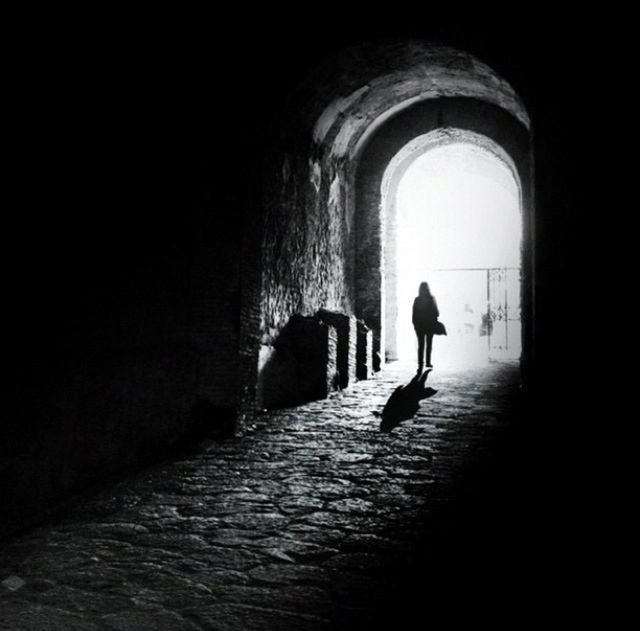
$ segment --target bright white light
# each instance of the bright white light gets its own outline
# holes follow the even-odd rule
[[[493,347],[491,356],[518,358],[521,350],[519,314],[520,298],[519,269],[520,263],[521,221],[519,187],[508,167],[489,151],[468,142],[457,142],[432,148],[415,160],[404,174],[398,186],[396,204],[398,215],[397,233],[398,293],[398,352],[400,359],[414,359],[417,347],[411,323],[411,306],[421,281],[426,280],[437,299],[442,321],[447,326],[448,336],[434,338],[433,363],[437,365],[470,364],[487,361],[489,344]],[[506,290],[509,320],[507,327],[494,323],[491,342],[482,334],[482,316],[487,313],[487,268],[514,268],[505,280],[492,284],[492,305],[503,304]],[[460,271],[437,271],[452,268]],[[476,267],[478,271],[462,271]]]

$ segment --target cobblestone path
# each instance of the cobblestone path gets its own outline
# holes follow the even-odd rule
[[[422,403],[420,413],[388,434],[379,431],[379,420],[371,412],[380,409],[393,389],[413,376],[409,367],[394,364],[371,380],[361,382],[327,400],[266,414],[242,437],[214,444],[203,453],[153,467],[76,506],[64,519],[7,542],[0,551],[0,629],[39,629],[200,630],[376,628],[385,625],[420,594],[420,607],[438,606],[433,571],[449,568],[439,576],[450,585],[459,568],[470,578],[464,558],[486,562],[491,554],[464,556],[472,550],[495,544],[499,536],[482,539],[496,524],[492,519],[470,539],[461,524],[470,515],[459,511],[474,484],[476,468],[493,457],[493,451],[516,417],[518,371],[512,365],[432,374],[427,382],[439,392]],[[458,568],[442,561],[454,549],[458,551],[452,560]],[[474,516],[485,510],[473,505]]]

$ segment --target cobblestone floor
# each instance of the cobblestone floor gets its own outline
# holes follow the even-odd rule
[[[0,552],[0,629],[83,629],[155,630],[376,628],[398,619],[398,610],[437,607],[443,588],[467,594],[461,586],[484,579],[487,564],[502,563],[512,552],[495,548],[514,536],[503,537],[498,529],[513,532],[505,507],[510,485],[496,492],[486,466],[504,446],[510,427],[517,421],[518,371],[513,365],[432,374],[428,383],[439,392],[424,402],[418,415],[389,434],[379,432],[379,420],[371,413],[381,407],[395,386],[411,378],[411,368],[394,364],[373,379],[358,384],[324,401],[266,414],[242,437],[214,444],[206,452],[154,467],[76,506],[64,519],[10,541]]]

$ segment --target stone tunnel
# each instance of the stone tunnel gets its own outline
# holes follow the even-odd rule
[[[490,616],[495,596],[485,578],[490,566],[502,573],[493,586],[514,604],[529,605],[509,577],[526,582],[538,548],[523,550],[518,537],[530,535],[527,508],[512,495],[531,475],[528,457],[535,442],[528,433],[543,358],[552,358],[549,328],[557,249],[540,244],[538,234],[563,234],[562,215],[552,212],[553,176],[533,141],[533,122],[545,156],[552,153],[554,107],[533,95],[526,72],[509,70],[509,81],[470,51],[421,39],[397,39],[348,45],[303,65],[284,80],[263,70],[261,94],[278,93],[263,107],[242,80],[228,76],[228,91],[244,98],[219,98],[197,70],[184,67],[176,78],[176,125],[163,127],[170,113],[143,102],[150,129],[141,131],[134,112],[108,122],[91,140],[105,156],[103,183],[78,168],[78,207],[42,217],[39,236],[16,246],[31,253],[15,302],[22,305],[7,350],[15,354],[12,403],[1,440],[0,627],[14,629],[281,629],[406,627],[424,603],[441,614],[452,592]],[[392,392],[414,376],[414,367],[398,360],[398,257],[396,193],[404,173],[425,152],[464,141],[493,157],[517,183],[520,225],[518,274],[521,353],[517,361],[457,370],[433,369],[428,382],[439,392],[389,435],[380,432],[378,414]],[[548,119],[530,117],[529,98]],[[115,149],[125,128],[130,150]]]

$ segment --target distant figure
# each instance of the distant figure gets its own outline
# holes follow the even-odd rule
[[[427,367],[432,367],[431,359],[432,347],[432,342],[435,331],[435,327],[439,313],[435,297],[430,292],[429,286],[427,282],[422,282],[419,287],[419,294],[415,299],[413,305],[413,310],[412,321],[418,340],[418,372],[422,371],[424,364],[424,359],[425,337],[426,339],[426,363]]]
[[[464,309],[463,321],[464,331],[465,335],[473,334],[475,327],[474,319],[475,317],[475,312],[468,303],[466,303]]]

